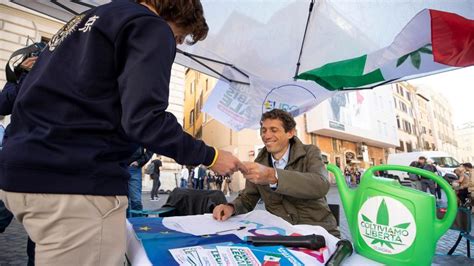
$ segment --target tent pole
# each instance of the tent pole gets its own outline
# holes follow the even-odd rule
[[[304,32],[303,39],[302,41],[298,59],[296,66],[296,70],[295,72],[294,79],[295,81],[297,76],[298,76],[300,65],[301,58],[303,50],[305,40],[308,27],[312,11],[314,6],[315,0],[311,0],[309,7],[309,10]]]
[[[71,9],[64,5],[60,3],[56,0],[51,0],[51,4],[52,3],[56,5],[70,13],[75,15],[79,15],[79,13],[78,13],[72,9]]]
[[[213,59],[200,56],[191,54],[183,51],[179,49],[176,51],[188,57],[194,61],[208,69],[220,77],[224,79],[229,82],[232,82],[246,85],[250,85],[250,83],[246,82],[239,81],[231,79],[228,78],[212,68],[203,62],[197,59],[202,59],[228,66],[234,69],[243,75],[248,78],[249,76],[231,64],[220,61]]]

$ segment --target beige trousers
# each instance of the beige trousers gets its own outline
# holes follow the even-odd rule
[[[125,215],[128,202],[126,196],[102,196],[51,194],[21,193],[8,192],[0,190],[0,197],[4,202],[6,206],[24,226],[32,241],[36,243],[35,256],[35,265],[124,265],[124,259],[126,240],[126,220]]]

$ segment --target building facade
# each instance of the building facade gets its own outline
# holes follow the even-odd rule
[[[373,90],[365,90],[338,94],[317,106],[306,114],[306,127],[309,135],[310,143],[317,145],[322,151],[323,159],[335,164],[342,169],[347,167],[366,169],[371,166],[386,163],[387,154],[389,149],[393,149],[398,146],[394,105],[390,86],[382,86]]]
[[[431,120],[430,109],[429,107],[430,103],[429,96],[425,95],[419,90],[417,90],[415,98],[416,100],[414,111],[415,109],[415,123],[417,131],[418,143],[418,150],[429,151],[434,151],[438,149],[436,147],[433,129],[433,121]]]
[[[466,123],[459,127],[456,131],[457,140],[459,145],[459,149],[458,160],[460,160],[460,162],[469,162],[474,163],[474,122],[469,122],[471,123]]]
[[[458,145],[455,134],[455,129],[453,124],[452,111],[450,104],[443,95],[440,94],[431,89],[422,87],[418,89],[418,92],[429,99],[428,106],[429,114],[431,123],[434,141],[434,150],[443,151],[457,158],[458,158]]]
[[[396,111],[395,115],[397,124],[397,132],[399,140],[399,146],[394,150],[390,150],[390,152],[411,152],[419,150],[419,144],[418,133],[419,133],[416,116],[416,88],[407,82],[402,82],[400,83],[392,84],[394,106]]]

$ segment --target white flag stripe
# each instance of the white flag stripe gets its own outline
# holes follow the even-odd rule
[[[431,18],[428,8],[418,13],[403,29],[395,38],[391,45],[385,48],[372,53],[368,54],[364,70],[364,73],[368,73],[380,68],[383,68],[385,64],[391,61],[397,61],[400,57],[420,48],[429,43],[431,43]],[[386,81],[387,80],[391,79],[384,76]]]

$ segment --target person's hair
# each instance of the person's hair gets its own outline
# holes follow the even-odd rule
[[[193,41],[187,41],[188,44],[193,44],[206,38],[209,28],[206,22],[202,5],[200,0],[135,0],[139,3],[145,3],[154,8],[161,18],[169,22],[173,22],[180,27],[190,31]]]
[[[465,167],[465,168],[472,169],[473,168],[471,163],[467,162],[469,163],[462,163],[461,165]]]
[[[424,161],[428,160],[425,158],[427,157],[421,156],[417,159],[420,160],[426,160]]]
[[[264,120],[271,119],[277,119],[281,121],[285,130],[285,132],[287,132],[295,128],[296,127],[296,123],[294,119],[291,114],[287,112],[280,109],[273,109],[273,110],[263,113],[261,117],[260,124],[261,125],[262,125]]]

